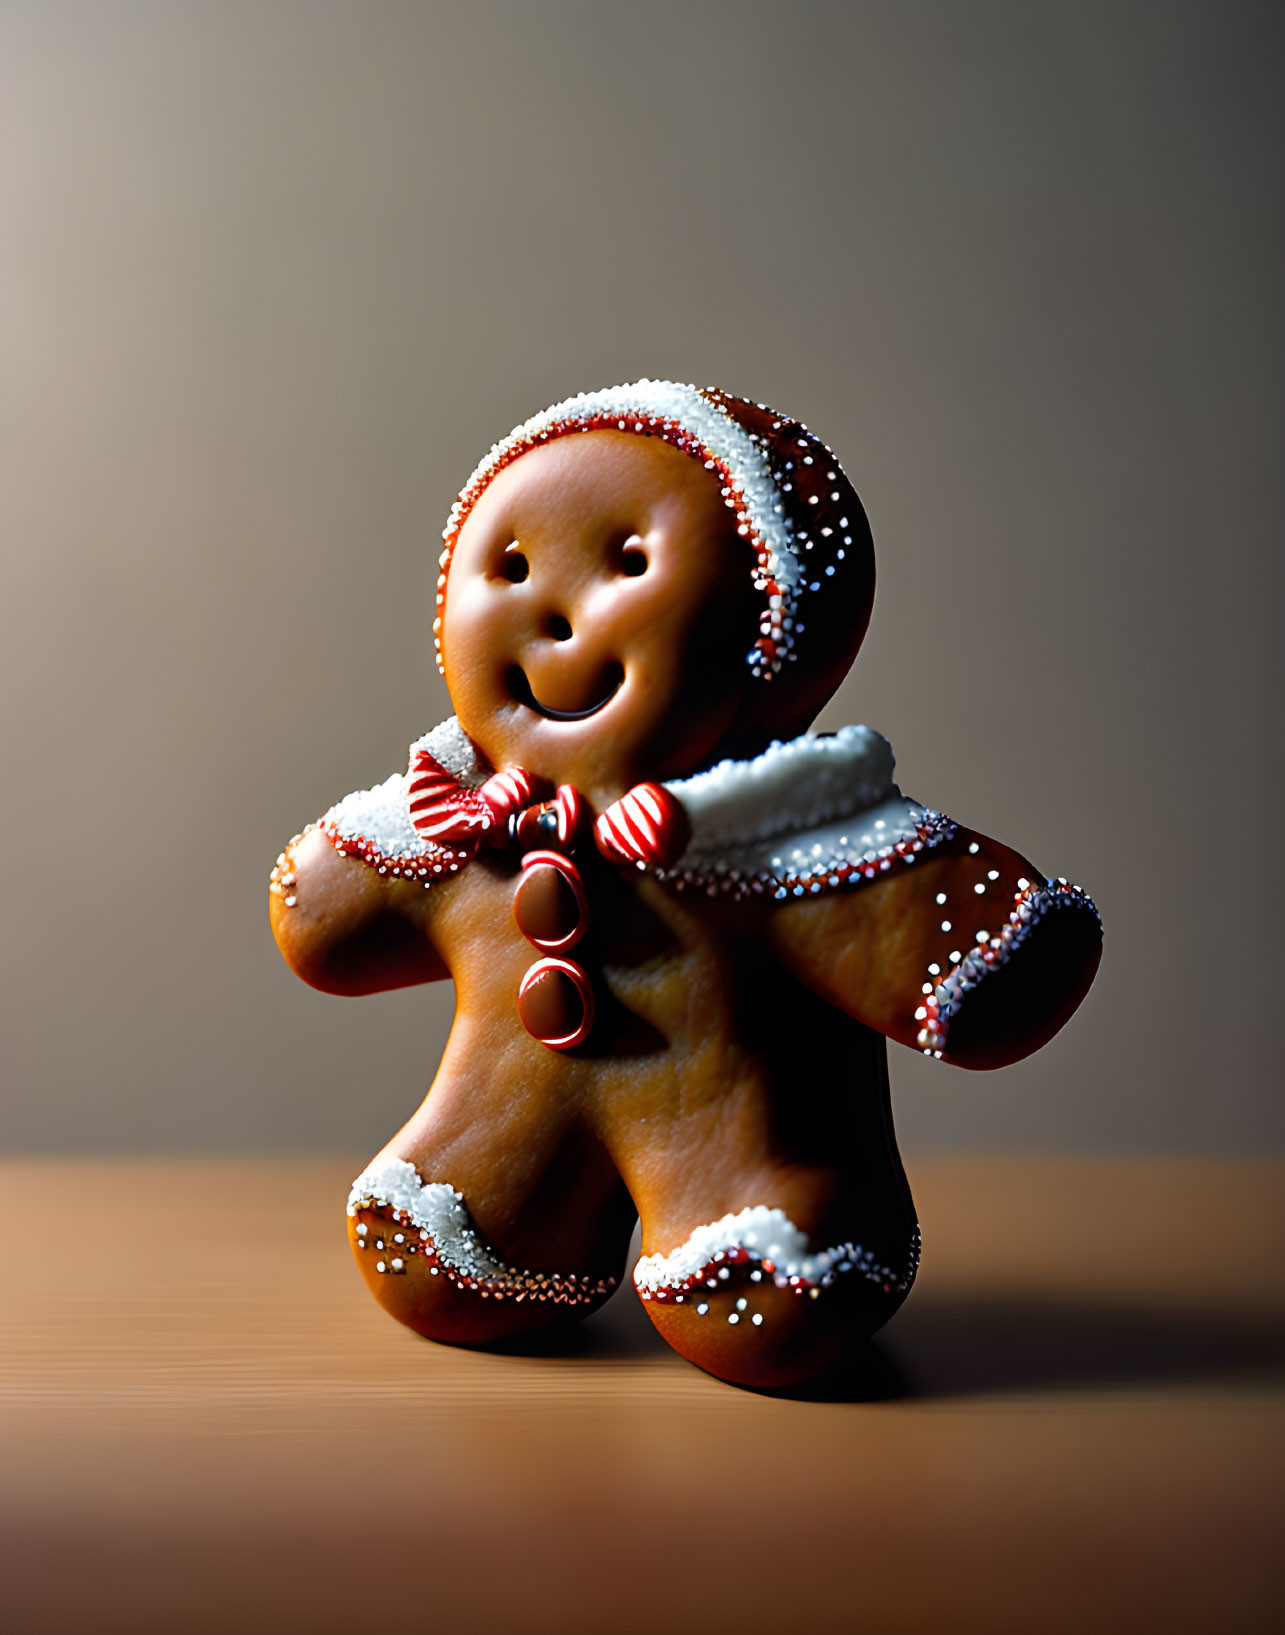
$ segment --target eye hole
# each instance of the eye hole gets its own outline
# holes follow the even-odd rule
[[[514,546],[509,546],[506,551],[500,569],[501,576],[510,583],[520,583],[526,580],[529,574],[529,564],[525,556]]]
[[[620,570],[625,576],[638,577],[645,573],[648,565],[647,558],[640,536],[634,535],[624,542],[620,552]]]
[[[547,632],[554,640],[560,642],[570,639],[572,635],[572,628],[568,620],[560,615],[554,615],[549,618],[547,625]]]

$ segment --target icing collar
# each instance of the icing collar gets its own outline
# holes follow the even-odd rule
[[[727,760],[705,771],[664,785],[685,808],[692,828],[688,846],[675,867],[653,871],[657,877],[680,888],[689,885],[744,894],[772,889],[778,897],[839,886],[855,875],[870,878],[954,831],[949,821],[903,796],[893,779],[894,757],[889,742],[869,727],[853,725],[831,735],[806,734],[787,742],[777,742],[751,760]],[[426,883],[458,870],[465,856],[424,841],[409,819],[406,773],[399,773],[374,788],[352,793],[329,810],[321,822],[337,849],[390,873],[420,878]],[[475,787],[489,771],[453,716],[416,741],[413,750],[425,749],[467,786]]]

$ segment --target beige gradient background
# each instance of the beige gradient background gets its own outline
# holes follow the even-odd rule
[[[336,798],[401,766],[408,741],[449,711],[427,639],[436,538],[455,492],[482,451],[521,418],[569,392],[649,374],[720,384],[799,414],[835,447],[868,504],[882,575],[870,639],[823,725],[866,719],[892,737],[904,787],[1089,887],[1104,912],[1108,948],[1096,990],[1052,1048],[996,1076],[967,1076],[894,1051],[897,1121],[906,1149],[1260,1150],[1279,1147],[1279,846],[1282,14],[1277,5],[332,3],[45,4],[0,6],[0,322],[3,326],[4,1142],[12,1150],[374,1151],[420,1099],[450,1023],[449,989],[346,1002],[310,993],[279,962],[266,928],[266,874],[282,842]]]

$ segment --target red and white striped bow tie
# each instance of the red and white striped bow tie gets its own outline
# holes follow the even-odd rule
[[[654,864],[663,866],[673,862],[681,851],[687,831],[685,817],[679,802],[663,785],[646,782],[635,785],[597,818],[594,827],[595,842],[600,853],[609,860],[640,865]]]
[[[495,773],[476,789],[467,786],[423,749],[412,754],[407,794],[411,821],[420,836],[434,844],[472,853],[487,839],[507,835],[509,817],[538,801],[541,783],[522,768]],[[594,839],[599,852],[611,861],[636,865],[665,865],[673,861],[685,832],[682,810],[675,798],[661,785],[641,782],[606,809],[594,822]],[[587,804],[572,785],[560,785],[553,799],[559,836],[565,842],[572,842],[588,811]]]
[[[472,851],[488,833],[505,828],[509,815],[532,802],[536,792],[533,779],[522,769],[494,774],[476,789],[464,785],[431,755],[423,750],[412,753],[408,776],[408,805],[412,823],[420,836],[437,845]]]

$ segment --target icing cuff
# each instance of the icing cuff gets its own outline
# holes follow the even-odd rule
[[[391,1212],[400,1231],[393,1232],[385,1227],[372,1231],[368,1223],[358,1223],[356,1233],[359,1246],[383,1254],[375,1269],[382,1274],[405,1275],[410,1260],[422,1259],[430,1275],[443,1275],[456,1287],[494,1299],[528,1300],[584,1305],[607,1295],[616,1285],[615,1279],[517,1269],[503,1261],[479,1234],[468,1213],[462,1194],[445,1182],[423,1182],[412,1163],[392,1156],[377,1159],[353,1182],[346,1213],[353,1218],[363,1209],[382,1207]]]
[[[1048,913],[1070,908],[1089,912],[1100,923],[1100,914],[1089,895],[1061,877],[1038,886],[1021,881],[1006,923],[996,934],[980,933],[976,943],[935,986],[915,1012],[915,1020],[921,1024],[915,1041],[924,1054],[940,1058],[946,1051],[950,1022],[959,1012],[968,994],[990,973],[1004,966]]]
[[[783,1210],[757,1204],[693,1230],[685,1242],[669,1253],[642,1257],[634,1268],[633,1280],[641,1299],[681,1302],[705,1289],[718,1290],[739,1267],[747,1270],[750,1280],[758,1283],[766,1274],[776,1286],[801,1294],[832,1285],[840,1275],[852,1273],[878,1286],[887,1294],[906,1292],[914,1278],[920,1255],[919,1228],[914,1227],[905,1272],[900,1274],[877,1262],[873,1254],[853,1242],[811,1252],[807,1236],[790,1221]]]

